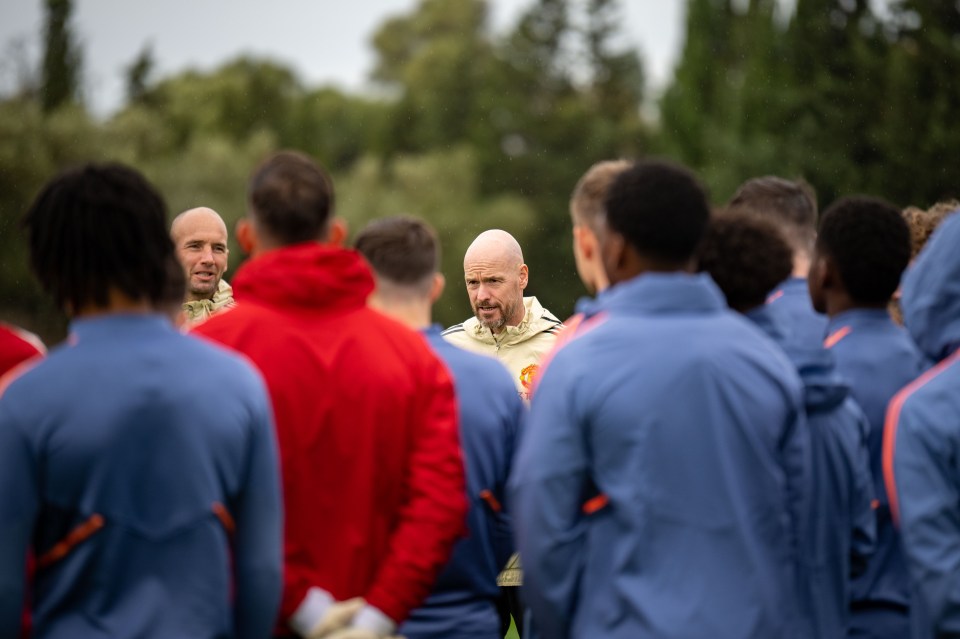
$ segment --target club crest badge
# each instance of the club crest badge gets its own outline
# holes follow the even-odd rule
[[[539,364],[530,364],[522,369],[520,373],[519,378],[521,384],[527,393],[531,391],[535,379],[539,372]]]

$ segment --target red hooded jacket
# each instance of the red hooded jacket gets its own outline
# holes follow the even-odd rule
[[[312,585],[330,592],[337,600],[359,596],[399,623],[425,599],[465,527],[466,502],[454,393],[449,374],[419,334],[365,306],[374,285],[369,269],[357,252],[307,242],[264,253],[241,267],[232,282],[238,305],[197,326],[194,331],[244,353],[261,371],[269,388],[275,413],[285,496],[285,583],[280,622],[288,620]]]

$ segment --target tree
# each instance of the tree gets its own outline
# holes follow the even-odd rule
[[[50,112],[66,102],[76,101],[78,97],[81,62],[80,50],[75,43],[70,25],[72,9],[71,0],[46,0],[45,50],[43,64],[42,106],[45,112]]]
[[[150,80],[155,64],[152,48],[148,43],[126,70],[126,95],[128,104],[141,102],[145,100]]]

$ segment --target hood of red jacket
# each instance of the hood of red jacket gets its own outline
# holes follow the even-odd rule
[[[270,306],[305,309],[345,309],[363,306],[374,287],[374,280],[368,265],[358,252],[315,242],[308,242],[272,250],[261,254],[243,264],[238,270],[232,281],[235,299],[241,302],[249,300]]]

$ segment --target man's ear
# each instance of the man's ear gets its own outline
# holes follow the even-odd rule
[[[519,275],[519,279],[520,289],[523,290],[525,289],[528,283],[529,271],[527,264],[521,264],[520,269]]]
[[[254,226],[247,217],[242,217],[235,223],[235,236],[238,244],[245,255],[252,255],[257,251],[258,245],[258,240]]]
[[[817,312],[826,313],[826,302],[827,292],[834,289],[837,283],[837,276],[835,264],[829,257],[820,255],[815,253],[812,257],[807,277],[808,289],[812,305]]]
[[[618,282],[622,279],[620,275],[624,270],[628,260],[627,251],[627,243],[624,237],[620,233],[611,232],[606,234],[601,252],[601,259],[604,271],[608,281],[612,284]]]
[[[587,260],[593,260],[599,248],[596,236],[591,229],[583,225],[578,224],[573,227],[574,241],[581,257]]]
[[[445,287],[445,276],[441,273],[438,272],[434,274],[430,292],[430,302],[432,306],[441,296]]]
[[[344,246],[348,233],[348,227],[346,221],[341,218],[335,217],[330,221],[327,232],[326,243],[338,247]]]

